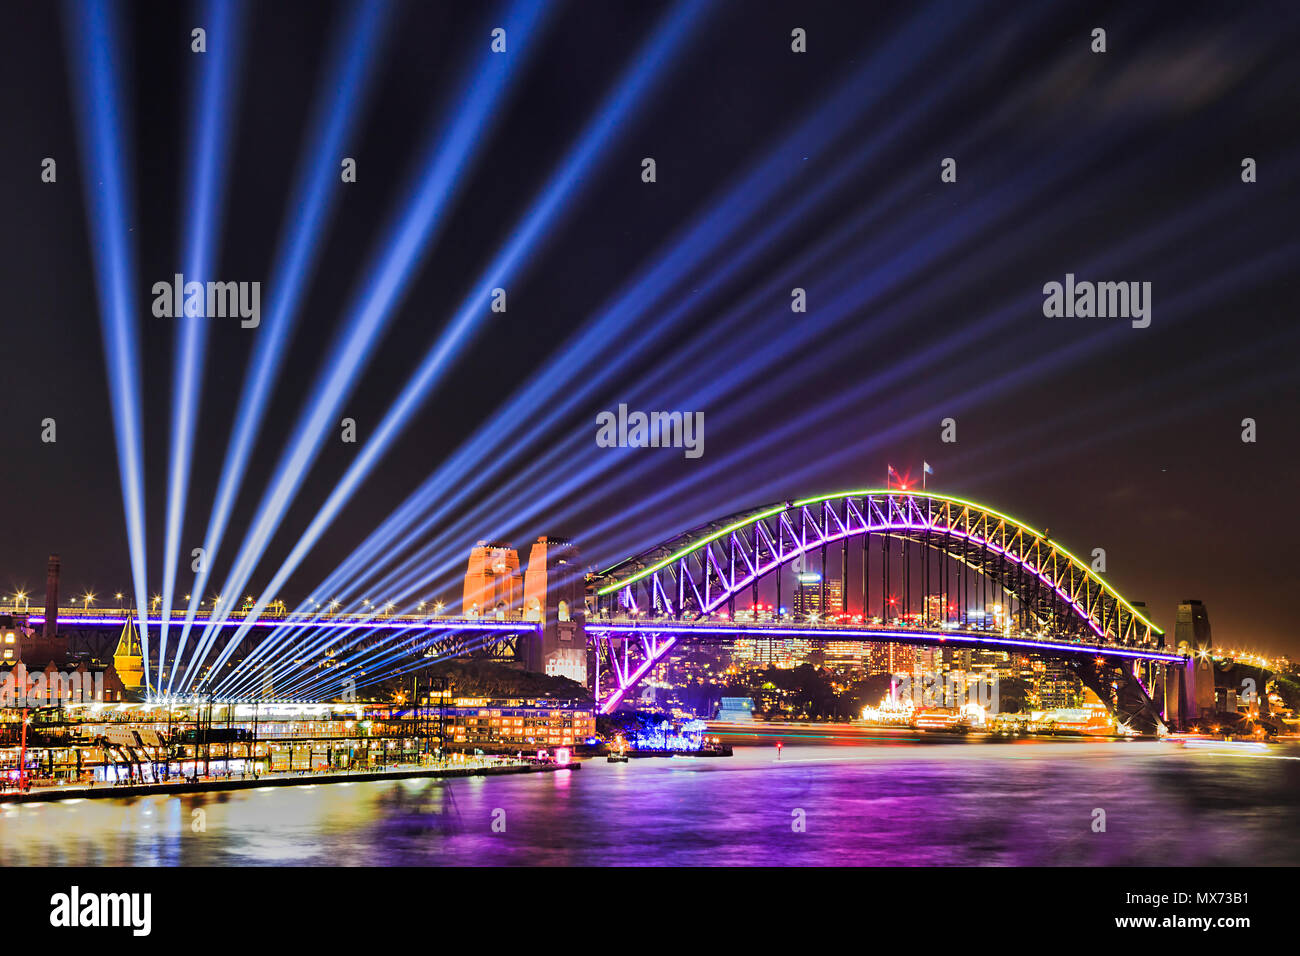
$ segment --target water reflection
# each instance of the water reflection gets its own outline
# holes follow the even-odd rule
[[[577,772],[487,779],[411,780],[25,805],[0,809],[0,855],[6,865],[201,865],[676,864],[715,865],[794,864],[1082,864],[1293,864],[1300,859],[1300,748],[1272,747],[1264,754],[1227,754],[1164,743],[1092,744],[1029,742],[1003,746],[907,747],[788,746],[778,761],[773,747],[738,748],[734,758],[590,762]],[[1092,832],[1093,812],[1106,810],[1106,833]],[[807,827],[802,833],[792,827],[799,810]]]

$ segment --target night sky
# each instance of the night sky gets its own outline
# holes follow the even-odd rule
[[[504,538],[523,550],[539,532],[573,535],[590,563],[603,566],[710,519],[777,500],[884,484],[887,463],[919,479],[923,459],[935,468],[931,488],[980,501],[1043,529],[1078,555],[1105,548],[1109,582],[1170,630],[1179,599],[1203,599],[1220,646],[1300,654],[1293,603],[1300,396],[1296,211],[1300,10],[1295,4],[933,4],[800,3],[706,4],[640,96],[617,112],[595,158],[507,281],[507,312],[486,309],[416,413],[279,595],[295,605],[468,439],[495,437],[470,473],[484,478],[426,540],[430,568],[450,567],[416,596],[457,598],[464,557],[477,538]],[[0,273],[5,291],[0,429],[5,449],[1,587],[41,591],[46,553],[61,554],[67,593],[132,590],[64,17],[57,3],[8,3],[0,43]],[[254,592],[270,579],[485,268],[673,6],[582,1],[554,5],[530,41],[509,47],[521,72],[482,130],[478,151],[447,198],[446,217],[343,407],[360,440],[346,445],[332,427],[249,585]],[[210,322],[176,603],[190,588],[189,549],[201,545],[249,360],[267,326],[153,317],[151,286],[179,271],[189,191],[185,173],[200,7],[168,2],[125,7],[126,171],[132,176],[144,419],[148,593],[160,590],[176,331],[182,321]],[[343,155],[357,158],[357,183],[332,182],[338,197],[209,589],[219,589],[369,264],[422,163],[429,134],[464,106],[457,92],[485,61],[504,4],[397,3],[380,47],[375,84]],[[263,317],[276,290],[267,285],[299,168],[330,42],[347,4],[253,3],[244,22],[216,279],[263,282]],[[705,412],[705,454],[694,461],[671,449],[597,449],[594,416],[618,406]],[[1138,330],[1122,319],[1044,317],[1042,285],[1070,273],[1082,280],[1152,282],[1151,327]],[[528,414],[541,416],[601,368],[618,372],[545,427],[509,411],[510,435],[487,430],[515,391],[549,370],[561,380]],[[555,457],[519,488],[508,479],[555,448]],[[1092,28],[1107,29],[1107,53],[1090,51]],[[807,289],[808,312],[790,311],[794,286]],[[57,183],[41,182],[42,158],[57,159]],[[939,181],[943,158],[957,159],[957,182]],[[1258,161],[1258,182],[1242,183],[1242,158]],[[587,333],[615,302],[627,315]],[[807,30],[807,53],[790,51],[794,27]],[[57,443],[41,442],[42,419],[57,420]],[[957,442],[941,442],[940,421],[957,420]],[[642,158],[657,160],[657,182],[641,181]],[[1242,442],[1242,419],[1256,419],[1257,442]]]

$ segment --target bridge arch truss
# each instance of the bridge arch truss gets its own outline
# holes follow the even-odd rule
[[[907,548],[939,555],[964,583],[982,576],[1016,613],[1021,631],[1063,635],[1091,645],[1157,649],[1164,646],[1163,632],[1088,565],[1045,533],[996,510],[965,499],[923,491],[874,488],[789,501],[735,515],[693,529],[591,577],[589,589],[593,621],[636,622],[636,635],[611,645],[607,657],[618,684],[634,682],[675,643],[673,636],[654,634],[653,621],[700,620],[725,609],[734,620],[737,601],[748,595],[758,605],[760,582],[775,575],[779,599],[782,570],[815,553],[824,557],[833,544],[841,547],[840,571],[847,586],[850,540],[860,539],[864,617],[871,614],[868,568],[874,560],[879,573],[897,559],[890,550],[886,559],[870,552],[873,535],[886,547],[899,540],[906,561],[913,561]],[[635,656],[645,666],[638,666],[627,650],[634,640],[644,645]],[[960,603],[959,616],[964,619],[969,607],[969,595]],[[881,585],[881,618],[890,618]],[[925,567],[925,588],[932,582],[928,563]],[[848,590],[845,586],[841,598],[846,611]]]

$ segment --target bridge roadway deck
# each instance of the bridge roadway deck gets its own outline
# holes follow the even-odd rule
[[[792,639],[884,642],[1006,650],[1024,649],[1056,654],[1134,659],[1185,664],[1186,657],[1159,647],[1133,646],[1044,638],[988,630],[891,626],[874,626],[777,622],[732,622],[713,620],[683,621],[639,618],[589,620],[584,627],[589,634],[605,637],[619,637],[638,633],[668,635],[689,639],[718,640],[751,639]]]
[[[791,639],[887,642],[1002,650],[1024,649],[1061,654],[1125,658],[1184,664],[1186,657],[1161,647],[1109,644],[1011,634],[991,630],[905,626],[873,626],[780,621],[772,622],[725,621],[714,618],[691,620],[637,618],[593,618],[586,620],[585,629],[592,636],[619,637],[639,632],[676,635],[679,639],[722,641],[740,639]],[[401,631],[411,629],[481,631],[520,633],[537,630],[538,622],[422,615],[342,614],[264,614],[249,624],[253,628],[266,629],[288,625],[316,629]],[[61,627],[122,625],[131,612],[120,609],[60,609],[58,621]],[[219,624],[223,628],[235,628],[245,623],[248,614],[237,610]],[[30,624],[44,623],[44,613],[26,615]],[[145,623],[151,628],[161,627],[161,617],[150,616]],[[194,625],[208,625],[207,615],[195,617]],[[170,626],[179,627],[185,616],[173,616]]]
[[[285,614],[263,613],[248,626],[260,628],[274,628],[286,625],[322,629],[349,629],[400,630],[419,627],[427,628],[518,632],[537,629],[537,622],[517,620],[509,621],[425,615],[343,614]],[[132,613],[126,609],[60,609],[58,619],[59,627],[122,626]],[[245,611],[233,612],[219,624],[223,628],[238,628],[250,617]],[[0,608],[0,614],[13,613],[26,617],[30,624],[44,624],[44,613],[27,613]],[[154,612],[145,622],[149,628],[160,627],[163,620]],[[182,613],[170,617],[169,627],[180,628],[186,616]],[[211,618],[207,615],[199,615],[194,618],[194,626],[205,627]]]

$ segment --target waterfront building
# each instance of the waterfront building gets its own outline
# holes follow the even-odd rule
[[[571,746],[584,743],[595,734],[595,712],[590,703],[544,699],[511,699],[453,698],[440,712],[440,719],[445,721],[446,743],[461,746],[532,749]]]
[[[431,760],[441,743],[436,708],[401,708],[386,704],[212,703],[104,703],[69,702],[32,711],[24,745],[22,712],[0,708],[0,788],[18,785],[20,759],[25,758],[26,778],[34,783],[135,781],[148,782],[202,775],[327,770],[359,770]]]
[[[93,701],[119,702],[128,698],[127,690],[112,664],[70,652],[66,641],[46,628],[44,633],[37,633],[21,619],[0,616],[0,710],[55,706],[70,702]]]

